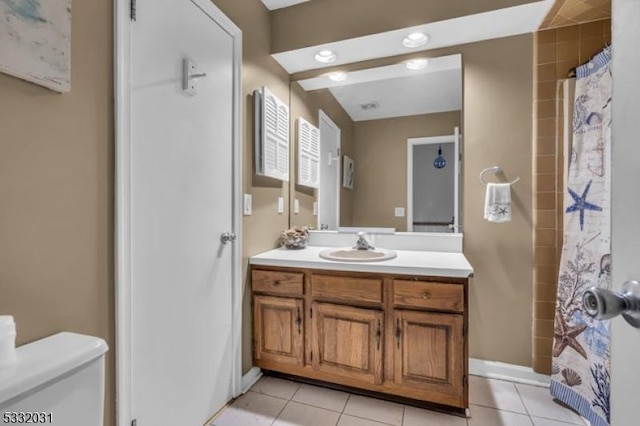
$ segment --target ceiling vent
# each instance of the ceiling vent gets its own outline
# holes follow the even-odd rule
[[[371,102],[362,104],[359,105],[362,110],[365,111],[372,110],[380,108],[380,104],[376,101]]]

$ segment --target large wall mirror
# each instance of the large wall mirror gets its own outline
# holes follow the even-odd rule
[[[462,55],[449,55],[351,71],[347,73],[336,72],[293,81],[291,87],[292,130],[298,128],[297,120],[301,117],[317,128],[320,139],[317,160],[319,178],[315,186],[300,185],[298,178],[298,158],[300,151],[297,132],[293,133],[290,224],[329,230],[339,230],[343,228],[382,228],[399,232],[459,232],[461,223],[460,158],[460,140],[462,113]]]

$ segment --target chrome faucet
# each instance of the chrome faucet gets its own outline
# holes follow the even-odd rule
[[[353,249],[362,250],[372,250],[375,248],[366,240],[364,232],[359,232],[358,235],[358,239],[355,246],[354,245]]]

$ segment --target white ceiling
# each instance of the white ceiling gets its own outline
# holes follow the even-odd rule
[[[331,88],[330,91],[351,117],[353,121],[362,121],[461,110],[462,94],[462,74],[460,69],[427,74],[419,75]],[[377,108],[364,110],[361,105],[375,103]]]
[[[337,100],[354,121],[362,121],[461,110],[462,98],[462,61],[460,54],[430,59],[427,67],[422,70],[408,70],[404,64],[398,64],[350,72],[346,81],[335,82],[325,76],[304,80],[297,82],[306,90],[315,90],[328,88]],[[362,104],[376,104],[377,108],[363,109]]]
[[[269,10],[273,10],[288,7],[297,4],[305,2],[310,0],[262,0],[262,1]]]
[[[392,56],[492,39],[533,32],[537,30],[555,0],[545,0],[519,6],[482,13],[391,31],[274,54],[272,56],[291,74],[303,71]],[[425,46],[415,49],[407,48],[402,45],[403,37],[414,31],[421,31],[430,34],[430,40]],[[326,49],[332,50],[338,54],[338,60],[330,64],[323,64],[315,61],[314,57],[317,52]]]

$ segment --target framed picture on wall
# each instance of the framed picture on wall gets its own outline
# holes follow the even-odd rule
[[[0,71],[61,93],[70,91],[71,10],[71,0],[0,0],[0,55]]]
[[[354,161],[349,156],[345,155],[343,157],[343,187],[353,190],[354,184]]]

